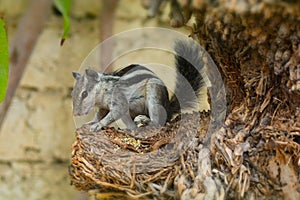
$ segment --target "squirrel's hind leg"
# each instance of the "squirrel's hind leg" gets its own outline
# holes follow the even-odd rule
[[[151,120],[150,125],[159,125],[163,126],[166,123],[168,115],[168,104],[169,106],[168,93],[166,88],[164,85],[155,83],[148,83],[147,86],[147,97],[146,97],[148,112],[149,112],[149,116]]]
[[[128,113],[124,115],[121,119],[124,123],[125,124],[127,129],[131,130],[135,130],[137,127],[137,126],[134,122],[129,114],[130,113]]]

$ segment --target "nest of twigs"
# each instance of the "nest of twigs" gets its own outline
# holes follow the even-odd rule
[[[76,189],[88,191],[97,189],[97,193],[110,191],[114,194],[121,191],[126,193],[131,196],[140,197],[164,197],[173,198],[181,196],[186,183],[192,184],[197,175],[198,165],[198,157],[199,149],[203,140],[209,120],[209,114],[205,112],[201,113],[186,114],[178,117],[164,127],[144,127],[132,132],[125,130],[116,130],[113,128],[107,128],[99,132],[89,132],[89,126],[84,126],[76,130],[76,140],[73,145],[72,160],[72,164],[70,168],[70,173],[72,177],[72,184],[78,188]]]

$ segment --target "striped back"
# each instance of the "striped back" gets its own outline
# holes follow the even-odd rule
[[[112,73],[112,75],[119,76],[121,77],[120,80],[121,83],[125,85],[123,86],[131,86],[138,83],[148,79],[156,79],[160,82],[162,82],[158,76],[150,70],[147,68],[137,64],[133,64],[129,66],[117,71]]]

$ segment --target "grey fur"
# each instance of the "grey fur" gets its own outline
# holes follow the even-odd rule
[[[87,114],[92,111],[94,107],[98,107],[99,111],[93,120],[86,124],[92,124],[91,131],[97,131],[106,126],[121,118],[129,129],[135,129],[136,126],[132,119],[138,115],[149,115],[152,123],[156,125],[164,125],[167,118],[166,109],[169,111],[167,97],[168,99],[168,92],[162,81],[151,71],[141,66],[136,66],[140,69],[134,69],[120,77],[115,75],[103,74],[91,69],[87,69],[85,74],[80,76],[76,75],[75,77],[80,77],[79,79],[75,78],[76,80],[75,86],[72,93],[73,103],[73,114],[76,116]],[[85,90],[89,94],[84,99],[82,95]]]
[[[175,55],[176,61],[176,68],[188,81],[191,86],[187,87],[177,78],[175,94],[170,101],[167,89],[162,80],[150,70],[140,65],[131,65],[119,71],[109,74],[104,74],[91,69],[86,69],[84,76],[74,71],[73,75],[76,81],[75,86],[72,92],[73,106],[73,115],[78,116],[87,114],[97,107],[99,110],[94,119],[86,124],[91,124],[91,131],[97,131],[117,120],[121,118],[129,130],[137,127],[132,119],[139,115],[147,115],[150,119],[150,124],[155,125],[164,125],[167,120],[170,120],[173,115],[180,112],[180,109],[189,107],[197,99],[191,97],[190,92],[198,91],[203,84],[203,76],[196,70],[202,70],[203,64],[199,55],[199,49],[191,50],[188,42],[180,41],[175,42],[175,50],[179,55]],[[193,65],[181,57],[182,56],[192,61]]]

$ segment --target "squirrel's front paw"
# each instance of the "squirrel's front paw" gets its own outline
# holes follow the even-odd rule
[[[101,130],[103,126],[99,123],[95,123],[97,124],[93,124],[90,128],[90,131],[95,132],[100,131]]]

